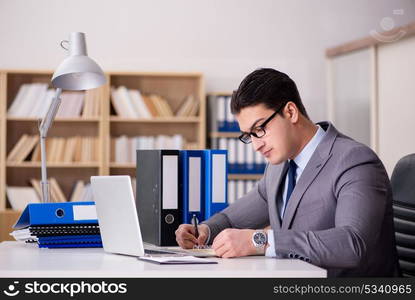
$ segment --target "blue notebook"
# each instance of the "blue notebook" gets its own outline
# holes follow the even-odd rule
[[[18,229],[39,225],[53,225],[76,224],[98,224],[98,222],[94,202],[65,202],[63,203],[34,203],[28,204],[13,228]]]
[[[216,213],[220,212],[228,206],[227,193],[227,150],[204,150],[204,154],[205,184],[205,220],[208,219]]]
[[[102,241],[100,235],[75,235],[71,236],[58,236],[38,237],[38,244],[40,248],[68,248],[91,247],[102,247]]]

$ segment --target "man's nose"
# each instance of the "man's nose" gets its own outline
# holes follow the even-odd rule
[[[260,151],[263,146],[264,146],[264,142],[259,138],[253,137],[252,135],[251,140],[252,140],[252,144],[254,151]]]

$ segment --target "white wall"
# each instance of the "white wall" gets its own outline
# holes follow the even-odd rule
[[[415,42],[415,36],[402,40],[396,43],[388,44],[379,47],[378,56],[378,83],[379,87],[378,92],[379,130],[379,145],[377,153],[382,160],[390,176],[398,160],[404,156],[415,152],[415,141],[413,133],[415,126],[414,114],[415,108],[415,87],[414,83],[415,71],[415,58],[414,54]]]
[[[125,70],[200,71],[205,74],[207,91],[229,91],[235,89],[243,77],[257,67],[273,67],[289,74],[297,83],[310,116],[316,121],[326,119],[326,104],[324,51],[328,47],[368,35],[371,30],[381,30],[381,22],[384,17],[391,17],[397,27],[415,20],[415,0],[294,0],[147,0],[0,0],[0,69],[54,69],[66,54],[57,45],[73,31],[82,31],[86,33],[89,53],[105,70]],[[403,15],[393,15],[395,9],[403,9]]]

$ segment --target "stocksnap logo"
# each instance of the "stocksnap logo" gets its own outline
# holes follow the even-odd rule
[[[16,290],[16,285],[20,282],[18,281],[14,281],[12,285],[11,283],[8,287],[8,290],[4,290],[3,293],[8,296],[13,297],[19,294],[21,292],[18,290]]]

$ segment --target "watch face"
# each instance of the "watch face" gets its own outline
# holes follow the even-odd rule
[[[262,245],[266,244],[267,239],[265,234],[261,232],[257,232],[256,234],[255,232],[254,238],[254,242],[257,244]]]

